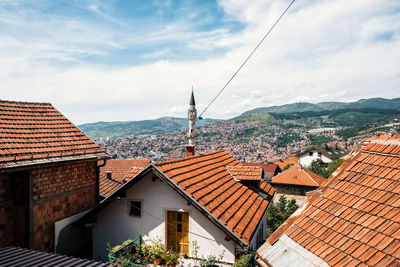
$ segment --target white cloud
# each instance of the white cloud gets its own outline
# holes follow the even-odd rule
[[[146,34],[122,38],[119,32],[101,28],[93,22],[70,20],[58,17],[52,19],[44,26],[41,20],[31,22],[31,29],[43,27],[43,34],[47,37],[29,36],[21,39],[19,35],[8,33],[0,34],[0,91],[2,99],[51,102],[75,123],[98,121],[151,119],[163,116],[186,116],[185,106],[189,98],[190,88],[194,86],[199,114],[218,92],[284,9],[290,1],[258,1],[224,0],[219,3],[231,20],[239,20],[247,26],[241,31],[234,33],[222,28],[204,32],[193,31],[190,26],[173,22]],[[324,1],[297,2],[233,81],[209,109],[204,117],[227,118],[237,115],[251,108],[304,101],[348,101],[362,98],[379,97],[400,97],[400,3],[396,1],[361,0],[349,1],[342,0]],[[184,44],[195,53],[226,49],[224,53],[203,59],[176,61],[158,61],[132,66],[85,63],[81,57],[111,53],[106,47],[122,49],[135,42],[144,46],[167,40]],[[143,56],[149,58],[164,58],[173,51],[168,47],[158,48]],[[25,18],[9,15],[3,18],[11,23],[23,25],[30,22]],[[53,64],[52,60],[74,62],[70,65]],[[97,6],[93,11],[100,12]]]

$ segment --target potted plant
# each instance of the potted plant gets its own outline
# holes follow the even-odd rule
[[[150,252],[150,257],[154,264],[159,265],[162,263],[163,257],[165,255],[166,251],[165,246],[164,246],[159,242],[154,242],[154,244],[150,247],[149,254]]]
[[[168,267],[175,267],[179,262],[179,254],[176,252],[169,250],[166,254],[165,259],[167,266]]]
[[[148,245],[144,243],[144,244],[141,245],[140,252],[143,263],[150,263],[150,252],[151,246]]]

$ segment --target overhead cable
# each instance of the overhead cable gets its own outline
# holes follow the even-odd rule
[[[227,82],[214,98],[212,100],[201,113],[198,117],[197,120],[202,119],[202,116],[205,112],[218,97],[225,89],[235,77],[251,57],[266,38],[275,27],[288,10],[292,5],[295,1],[296,0],[292,0],[290,4],[288,6],[264,36],[259,42],[249,55],[240,66]]]

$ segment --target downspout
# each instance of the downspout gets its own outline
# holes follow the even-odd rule
[[[97,163],[99,161],[96,161],[96,166],[95,181],[95,205],[99,204],[100,195],[99,194],[99,181],[100,167],[104,167],[106,163],[107,159],[103,159],[103,163],[99,165]]]
[[[199,207],[211,218],[216,222],[224,229],[226,230],[234,237],[239,241],[241,242],[243,246],[242,247],[248,246],[247,243],[238,236],[227,227],[201,205],[192,197],[188,194],[168,177],[160,170],[153,164],[151,164],[160,174],[177,188],[187,197],[194,203]]]

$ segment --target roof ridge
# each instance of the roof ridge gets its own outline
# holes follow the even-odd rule
[[[313,172],[312,171],[308,169],[303,167],[303,166],[300,165],[302,170],[303,168],[304,170],[309,177],[315,182],[317,186],[320,186],[319,182],[314,179],[310,173],[314,174],[324,179],[326,178],[324,178],[318,174]]]
[[[177,162],[184,161],[197,158],[211,155],[223,152],[230,155],[227,151],[223,150],[218,150],[220,151],[216,151],[194,156],[182,158],[180,159],[174,159],[161,162],[159,162],[155,164],[157,167],[160,166],[167,164],[175,163]]]
[[[18,101],[6,100],[0,99],[0,103],[4,103],[17,104],[28,104],[45,105],[51,105],[51,106],[53,105],[49,102],[34,102],[22,101]]]

